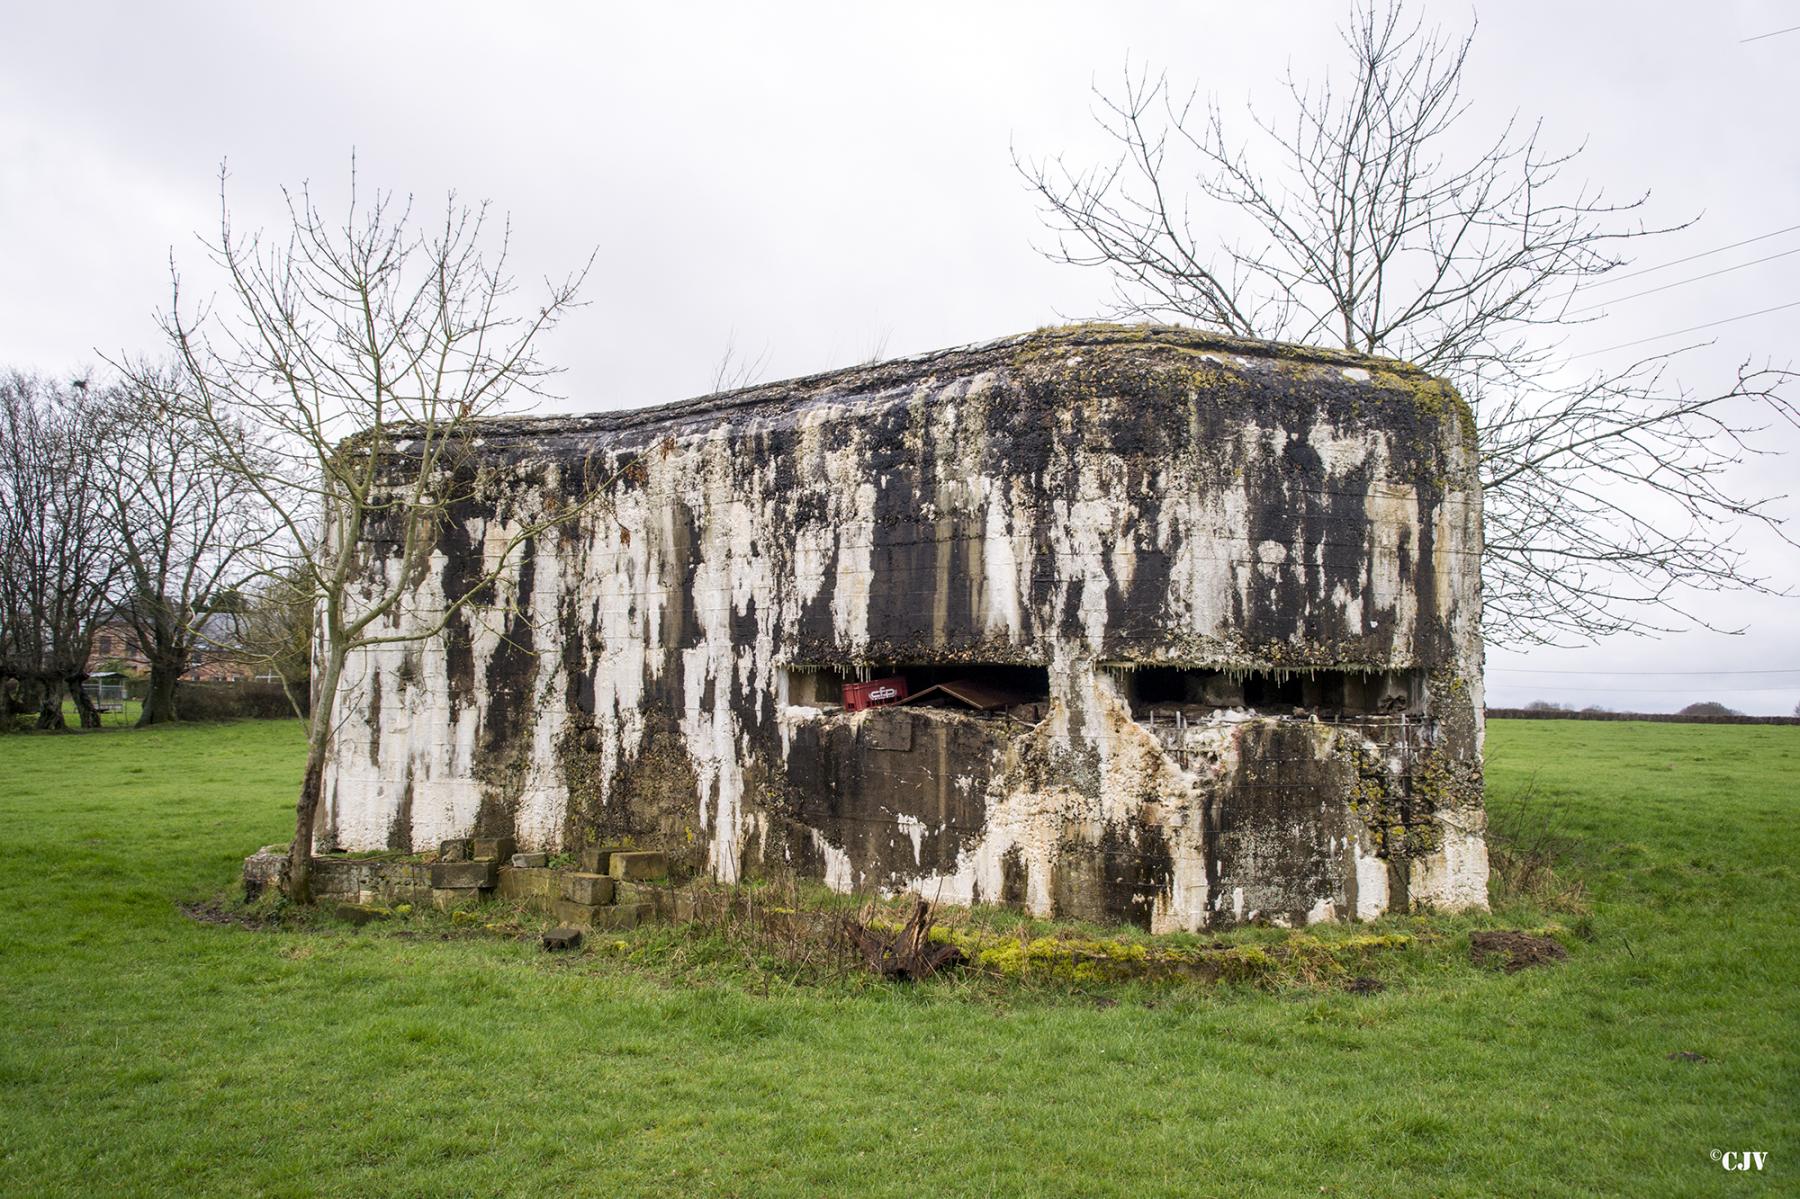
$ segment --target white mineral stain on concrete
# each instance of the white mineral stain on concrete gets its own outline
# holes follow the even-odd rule
[[[871,477],[863,428],[867,402],[812,404],[797,417],[792,486],[819,496],[827,518],[781,533],[769,514],[792,498],[777,492],[773,468],[747,472],[725,422],[676,439],[668,455],[647,455],[644,483],[623,493],[610,513],[537,541],[527,611],[539,657],[512,793],[506,795],[522,845],[557,847],[571,803],[560,748],[576,732],[563,696],[577,683],[592,685],[594,752],[603,792],[644,746],[646,690],[670,665],[679,670],[685,706],[677,715],[681,742],[698,780],[695,815],[714,875],[733,879],[748,838],[767,834],[765,818],[745,806],[746,721],[769,715],[785,756],[799,727],[828,718],[817,709],[785,703],[781,650],[807,605],[829,591],[832,628],[847,659],[869,644],[877,479]],[[937,410],[935,434],[964,447],[951,487],[979,541],[979,625],[1015,645],[1043,639],[1054,698],[1048,718],[1010,753],[1089,752],[1099,764],[1096,791],[1026,785],[1003,771],[988,783],[985,826],[948,872],[921,872],[901,884],[960,903],[1001,894],[1008,856],[1025,864],[1028,908],[1047,915],[1068,829],[1136,828],[1147,810],[1166,841],[1174,879],[1149,914],[1155,929],[1200,928],[1210,919],[1206,806],[1237,764],[1236,726],[1259,717],[1247,710],[1221,712],[1188,731],[1181,762],[1134,720],[1115,681],[1093,663],[1109,632],[1108,590],[1130,587],[1140,569],[1134,527],[1169,558],[1164,617],[1195,645],[1228,643],[1234,613],[1272,579],[1307,562],[1307,545],[1242,539],[1258,500],[1243,481],[1222,487],[1190,459],[1160,464],[1155,509],[1141,513],[1111,458],[1084,448],[1073,454],[1074,500],[1035,505],[1023,480],[979,473],[989,380],[958,384],[960,400]],[[400,834],[416,849],[468,831],[489,789],[480,781],[478,739],[490,707],[483,680],[520,594],[517,556],[500,575],[493,604],[469,612],[475,690],[453,695],[443,640],[380,647],[355,655],[339,705],[341,720],[329,768],[329,819],[346,849],[385,847],[410,788],[410,823]],[[1400,572],[1400,548],[1418,553],[1421,503],[1411,488],[1389,479],[1386,438],[1314,425],[1304,433],[1334,487],[1366,467],[1381,481],[1365,491],[1368,575],[1361,593],[1341,587],[1328,598],[1351,633],[1391,612],[1395,644],[1406,644],[1417,622],[1417,594]],[[1479,713],[1478,582],[1453,556],[1479,546],[1479,513],[1449,499],[1435,511],[1437,594],[1464,631]],[[1478,829],[1446,832],[1441,850],[1414,864],[1413,894],[1447,908],[1485,904],[1486,852]],[[1369,919],[1388,906],[1387,865],[1354,842],[1355,916]],[[829,886],[848,890],[860,881],[849,853],[810,831]],[[441,554],[401,619],[427,625],[443,607]],[[581,679],[567,678],[560,650],[570,609],[588,635]],[[491,564],[517,525],[473,519],[464,531]],[[1239,454],[1280,454],[1286,431],[1245,428]],[[686,607],[696,640],[676,654],[669,641],[674,598]],[[1048,610],[1033,610],[1030,580],[1050,570],[1059,582]],[[919,865],[930,827],[910,815],[898,822]],[[1343,915],[1337,896],[1313,896],[1307,920]],[[1244,918],[1245,888],[1232,886],[1227,907]],[[694,543],[685,559],[678,547],[692,518]],[[1076,637],[1063,636],[1064,613],[1074,613]],[[379,724],[368,726],[379,687]],[[753,612],[754,636],[738,636]],[[788,536],[778,556],[768,539]]]

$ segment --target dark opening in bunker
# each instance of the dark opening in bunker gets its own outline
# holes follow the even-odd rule
[[[1047,704],[1050,690],[1048,671],[1046,667],[1005,663],[905,663],[885,662],[862,664],[809,664],[789,666],[784,672],[787,703],[833,711],[844,707],[843,690],[847,685],[892,677],[905,680],[904,696],[895,702],[920,706],[939,707],[981,713],[998,713]]]
[[[1387,715],[1416,714],[1423,710],[1424,678],[1420,671],[1302,670],[1252,671],[1160,666],[1116,666],[1117,676],[1136,716],[1159,710],[1245,708],[1278,714],[1306,711],[1324,715]]]

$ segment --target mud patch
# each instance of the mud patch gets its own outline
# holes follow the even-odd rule
[[[184,916],[199,923],[217,926],[231,926],[263,931],[277,927],[282,922],[272,913],[251,911],[227,907],[217,898],[199,902],[177,905]]]
[[[1559,963],[1567,958],[1567,952],[1560,943],[1550,938],[1511,930],[1475,932],[1470,939],[1470,957],[1474,965],[1488,967],[1498,966],[1509,974],[1528,968]]]

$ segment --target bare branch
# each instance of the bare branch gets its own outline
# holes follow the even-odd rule
[[[439,635],[450,617],[502,586],[530,539],[607,501],[619,473],[595,482],[577,503],[518,515],[512,533],[469,586],[443,598],[442,610],[396,634],[390,615],[413,598],[443,529],[486,483],[471,457],[484,420],[543,394],[555,370],[537,357],[538,339],[575,306],[592,259],[562,281],[547,281],[539,304],[518,313],[509,268],[510,226],[491,220],[488,208],[448,198],[440,221],[418,222],[412,200],[360,187],[353,160],[349,200],[340,216],[328,217],[308,185],[288,192],[286,236],[275,243],[233,228],[222,174],[219,231],[206,250],[225,281],[225,297],[213,311],[189,312],[172,270],[172,304],[162,323],[180,368],[175,384],[138,380],[206,432],[211,460],[237,478],[268,512],[292,553],[285,561],[262,555],[256,574],[277,609],[302,595],[315,602],[316,652],[307,762],[290,856],[290,888],[304,900],[324,761],[333,733],[334,703],[349,655],[367,646]],[[376,546],[393,547],[398,570],[383,568]]]
[[[1513,116],[1471,142],[1474,109],[1462,87],[1476,31],[1456,37],[1411,16],[1401,1],[1359,0],[1341,34],[1351,68],[1348,80],[1284,78],[1281,104],[1269,113],[1249,107],[1249,137],[1239,137],[1218,100],[1176,95],[1166,78],[1128,67],[1117,92],[1098,92],[1095,119],[1118,153],[1095,167],[1013,157],[1055,242],[1041,250],[1053,261],[1105,269],[1115,284],[1111,316],[1186,321],[1248,336],[1313,343],[1408,360],[1452,380],[1476,411],[1486,495],[1485,613],[1488,636],[1502,642],[1565,641],[1706,622],[1693,597],[1719,588],[1768,589],[1731,542],[1744,522],[1781,531],[1771,500],[1737,494],[1727,477],[1759,445],[1757,420],[1794,421],[1787,370],[1745,368],[1731,385],[1690,392],[1667,374],[1668,355],[1602,374],[1577,375],[1561,347],[1565,330],[1593,318],[1583,292],[1622,268],[1633,243],[1687,226],[1644,223],[1645,194],[1614,201],[1600,188],[1568,178],[1582,151],[1549,149],[1540,124]],[[1254,233],[1241,240],[1222,231],[1246,226]]]

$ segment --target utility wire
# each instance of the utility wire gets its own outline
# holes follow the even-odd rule
[[[1745,44],[1791,32],[1800,31],[1800,26],[1796,26],[1782,29],[1740,40],[1740,44]]]
[[[1533,686],[1534,690],[1621,693],[1664,693],[1695,694],[1701,692],[1709,694],[1731,694],[1755,692],[1780,692],[1793,693],[1795,686],[1773,687],[1725,688],[1697,686],[1673,688],[1647,688],[1624,685],[1608,687],[1588,687],[1545,684]],[[1519,690],[1527,690],[1526,684],[1513,685]]]
[[[1590,290],[1650,274],[1737,248],[1773,238],[1800,229],[1800,223],[1768,233],[1701,252],[1651,267],[1644,268],[1621,275],[1608,275],[1600,280],[1585,286],[1583,290]]]
[[[1766,262],[1800,253],[1800,247],[1779,252],[1748,262],[1720,269],[1594,304],[1575,310],[1565,315],[1573,316],[1603,308],[1629,300],[1658,293],[1673,288],[1727,274]]]
[[[1520,673],[1588,675],[1676,676],[1685,677],[1700,676],[1781,674],[1800,673],[1800,667],[1742,670],[1694,671],[1687,670],[1667,671],[1611,670],[1581,670],[1489,667],[1489,673]]]
[[[1755,317],[1800,306],[1800,300],[1693,326],[1569,356],[1571,360],[1583,358],[1720,326]]]

